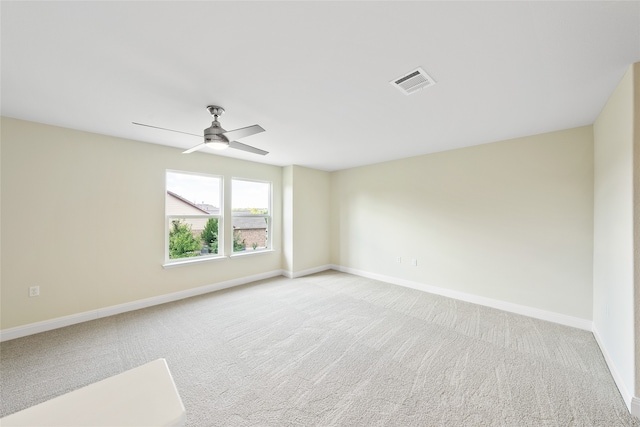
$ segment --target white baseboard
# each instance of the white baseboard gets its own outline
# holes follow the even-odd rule
[[[599,333],[594,323],[592,331],[597,343],[603,355],[608,367],[625,403],[631,414],[637,417],[640,417],[640,399],[632,395],[627,388],[622,378],[619,373],[613,360],[609,354],[605,345],[599,334]]]
[[[640,418],[640,397],[633,396],[631,400],[630,410],[631,414],[638,418]]]
[[[562,314],[548,311],[471,294],[398,278],[341,266],[332,264],[331,268],[335,270],[364,277],[418,290],[451,298],[480,305],[539,319],[580,329],[590,331],[592,330],[592,321]]]
[[[94,310],[25,325],[6,329],[0,331],[0,342],[22,337],[84,322],[149,307],[220,290],[242,285],[256,281],[283,275],[285,273],[281,270],[275,270],[273,271],[244,277],[186,290],[102,308]]]
[[[0,342],[35,334],[46,331],[61,328],[67,326],[97,319],[98,318],[98,314],[97,310],[94,310],[42,321],[12,328],[5,329],[0,331]]]
[[[289,278],[296,278],[305,276],[332,269],[335,266],[327,264],[328,265],[324,265],[308,269],[295,272],[291,271],[283,271],[283,275]]]

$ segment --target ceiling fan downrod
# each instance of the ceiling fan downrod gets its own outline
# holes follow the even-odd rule
[[[224,108],[217,106],[211,105],[206,108],[214,118],[211,127],[204,130],[204,143],[208,145],[211,148],[218,150],[223,150],[229,147],[229,141],[222,133],[226,132],[220,125],[217,118],[224,113]]]

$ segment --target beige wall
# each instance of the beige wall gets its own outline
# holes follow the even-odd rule
[[[592,314],[593,141],[591,125],[557,132],[505,141],[336,172],[332,174],[332,263],[349,268],[466,293],[589,320]],[[417,267],[410,264],[410,259],[417,259]]]
[[[634,318],[640,309],[634,283],[634,185],[634,172],[638,176],[638,163],[634,166],[634,153],[640,146],[639,135],[634,135],[634,123],[640,121],[640,110],[634,108],[634,80],[637,87],[640,76],[638,70],[639,64],[630,67],[594,123],[594,256],[593,266],[594,276],[593,289],[594,297],[594,329],[612,365],[612,371],[627,403],[634,392],[638,395],[640,390],[635,379],[635,364],[639,362],[635,353],[635,345],[638,335],[634,328]]]
[[[3,118],[1,132],[2,214],[1,329],[9,328],[188,289],[281,269],[281,210],[282,168],[201,153],[182,155],[178,149],[11,119]],[[230,217],[230,180],[231,176],[273,182],[273,252],[167,269],[163,269],[165,236],[165,169],[222,175],[225,179],[225,214]],[[39,284],[41,296],[28,298],[28,287]],[[231,238],[225,241],[226,254],[231,252]],[[226,221],[227,236],[231,235],[231,221]]]
[[[283,169],[284,217],[285,226],[284,231],[284,258],[283,265],[286,271],[293,276],[306,271],[327,266],[330,261],[330,248],[329,244],[330,226],[330,213],[329,209],[330,195],[330,173],[323,171],[297,166],[288,166]]]
[[[293,261],[294,255],[293,250],[294,246],[293,225],[293,166],[287,166],[283,168],[282,175],[283,186],[282,191],[283,206],[282,209],[283,220],[282,235],[282,250],[283,248],[282,264],[283,270],[289,274],[293,273]]]
[[[293,238],[295,256],[293,266],[294,273],[328,265],[330,261],[330,247],[329,243],[330,229],[330,176],[328,172],[297,166],[293,166]]]

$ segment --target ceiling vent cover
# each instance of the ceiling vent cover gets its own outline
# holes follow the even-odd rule
[[[418,91],[424,88],[432,86],[436,83],[422,68],[419,67],[414,70],[389,82],[389,83],[406,95],[409,95]]]

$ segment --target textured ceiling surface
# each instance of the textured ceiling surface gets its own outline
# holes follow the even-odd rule
[[[267,131],[240,141],[271,152],[264,157],[235,150],[222,151],[222,155],[278,165],[294,164],[326,170],[334,170],[591,124],[630,64],[640,61],[640,1],[540,2],[393,2],[270,2],[19,2],[1,1],[1,115],[186,149],[201,142],[201,138],[132,125],[132,121],[199,134],[212,122],[206,106],[214,103],[227,109],[220,122],[228,130],[260,123]],[[436,81],[435,85],[406,97],[388,82],[420,66]]]

